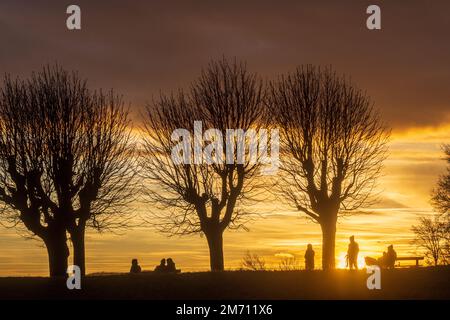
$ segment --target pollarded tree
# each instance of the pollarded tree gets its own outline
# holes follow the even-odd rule
[[[251,152],[251,147],[245,150],[239,149],[249,136],[249,128],[258,133],[263,124],[264,96],[263,85],[256,75],[248,72],[244,63],[228,63],[225,59],[218,62],[212,62],[193,85],[187,94],[180,91],[177,95],[166,96],[162,95],[159,100],[148,106],[144,132],[145,138],[141,160],[141,172],[148,186],[146,192],[149,201],[163,210],[163,214],[156,214],[153,220],[161,231],[171,234],[182,234],[203,233],[207,238],[210,254],[210,266],[212,271],[224,270],[223,245],[223,233],[226,229],[243,227],[250,213],[243,210],[243,202],[252,198],[260,185],[257,178],[261,173],[260,153],[256,154]],[[242,129],[234,135],[226,135],[227,129]],[[196,135],[190,135],[198,130],[203,131]],[[176,160],[177,155],[181,156],[182,161]],[[202,139],[210,144],[206,147]],[[185,147],[179,147],[185,141]],[[249,143],[253,146],[260,145]]]
[[[281,196],[314,221],[320,224],[323,236],[322,251],[322,269],[331,269],[335,267],[335,244],[336,224],[339,216],[353,212],[371,202],[371,195],[386,155],[386,144],[389,134],[367,96],[353,86],[344,78],[338,76],[329,69],[323,70],[312,66],[298,67],[294,73],[283,76],[270,84],[270,110],[280,131],[280,145],[282,157],[279,189]]]
[[[21,82],[6,78],[1,101],[2,140],[0,147],[0,157],[2,177],[1,199],[6,205],[7,218],[13,221],[23,222],[27,229],[43,239],[48,248],[55,246],[64,248],[64,254],[55,254],[49,250],[50,271],[51,275],[61,275],[66,273],[67,257],[66,231],[70,234],[74,253],[74,264],[80,267],[82,274],[85,274],[85,231],[88,226],[101,230],[122,226],[126,218],[125,204],[131,199],[133,174],[128,113],[124,108],[122,99],[111,91],[107,94],[90,91],[76,73],[69,73],[57,67],[47,67],[41,72],[35,74],[28,80]],[[52,271],[52,260],[57,264],[57,271]],[[54,224],[58,227],[58,232],[50,230]],[[48,241],[58,234],[58,240]]]

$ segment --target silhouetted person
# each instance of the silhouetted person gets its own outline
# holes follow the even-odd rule
[[[366,266],[372,266],[376,265],[380,266],[380,260],[381,258],[376,259],[372,257],[367,256],[363,259],[365,259],[365,262]]]
[[[177,271],[175,265],[175,264],[171,258],[168,258],[167,260],[167,264],[166,271],[169,272],[175,272]]]
[[[162,259],[160,263],[160,265],[156,266],[155,271],[156,272],[166,272],[167,268],[166,263],[166,259]]]
[[[140,265],[139,267],[138,260],[136,259],[132,259],[132,264],[130,269],[130,273],[140,273],[142,271]]]
[[[382,257],[381,257],[377,259],[378,265],[381,268],[386,268],[387,262],[387,254],[388,253],[384,252],[383,253]]]
[[[386,267],[389,269],[393,269],[395,266],[395,262],[397,258],[397,254],[393,247],[393,245],[389,245],[391,246],[388,246],[388,250],[386,256]]]
[[[350,242],[348,246],[347,257],[348,267],[349,265],[350,270],[354,269],[353,268],[357,270],[358,269],[357,260],[359,251],[359,247],[357,243],[354,240],[354,236],[352,236],[348,239],[350,239]]]
[[[313,249],[311,244],[307,244],[307,249],[305,253],[305,266],[306,270],[314,270],[314,259],[315,253]]]
[[[168,258],[167,261],[167,265],[165,271],[169,273],[177,273],[181,272],[181,270],[176,268],[174,261],[170,258]]]

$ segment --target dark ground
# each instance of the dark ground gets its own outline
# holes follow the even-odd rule
[[[199,273],[166,274],[144,273],[135,275],[125,274],[87,276],[82,282],[82,289],[70,291],[66,288],[65,279],[57,279],[26,277],[22,278],[0,278],[0,299],[176,299],[180,300],[201,299],[450,299],[450,267],[441,267],[437,268],[415,268],[381,271],[381,290],[368,290],[366,286],[367,274],[365,270],[355,272],[339,270],[333,272],[277,271],[254,272],[238,271],[230,271],[218,273],[203,272]]]

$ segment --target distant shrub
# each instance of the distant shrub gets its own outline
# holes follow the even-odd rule
[[[300,270],[300,263],[294,256],[292,257],[283,257],[279,265],[279,269],[282,271],[287,271]]]

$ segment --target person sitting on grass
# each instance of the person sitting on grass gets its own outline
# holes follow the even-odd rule
[[[156,266],[155,271],[156,272],[166,272],[167,268],[166,263],[166,259],[162,259],[160,263],[160,265]]]
[[[358,243],[354,240],[354,236],[353,235],[349,238],[350,242],[348,246],[347,259],[347,264],[350,270],[354,270],[352,269],[358,270],[358,266],[357,264],[359,249]]]
[[[397,258],[397,254],[395,250],[393,249],[393,245],[388,246],[388,250],[386,256],[386,267],[389,269],[394,269],[395,265],[395,262]]]
[[[314,259],[315,253],[313,249],[311,244],[307,244],[307,249],[305,253],[305,269],[309,271],[310,270],[314,270]]]
[[[387,253],[385,252],[383,252],[382,257],[381,257],[377,259],[378,265],[379,267],[383,269],[386,268],[387,258]]]
[[[138,260],[136,259],[132,259],[132,264],[130,269],[130,273],[140,273],[142,271],[140,265],[139,267]]]

